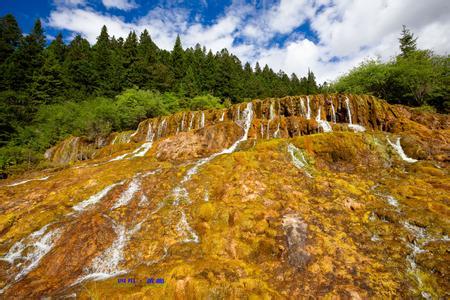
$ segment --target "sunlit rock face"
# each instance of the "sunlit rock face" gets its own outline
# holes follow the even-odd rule
[[[248,138],[263,139],[294,137],[322,132],[343,131],[361,132],[366,130],[385,131],[394,133],[411,132],[422,137],[432,139],[435,134],[432,130],[448,128],[448,121],[446,116],[415,111],[399,105],[390,105],[383,101],[370,96],[342,95],[327,95],[299,96],[276,99],[253,100],[254,115]],[[76,161],[109,156],[113,153],[128,150],[133,143],[148,142],[150,129],[154,141],[164,140],[163,145],[157,147],[158,158],[185,159],[189,157],[199,157],[226,147],[239,135],[239,124],[242,120],[242,114],[245,108],[245,103],[233,105],[230,109],[187,112],[145,120],[140,123],[136,131],[113,133],[106,137],[99,137],[90,143],[85,137],[70,137],[47,151],[45,157],[54,163],[63,164]],[[412,150],[426,156],[434,153],[435,145],[422,145]],[[440,160],[449,158],[444,155]],[[164,139],[170,136],[170,141]]]
[[[71,298],[124,299],[189,299],[230,298],[235,299],[364,298],[445,298],[449,289],[448,249],[450,244],[449,205],[449,116],[421,113],[367,96],[339,95],[316,95],[311,96],[258,100],[215,111],[188,112],[142,121],[136,131],[116,133],[93,142],[81,137],[71,137],[48,151],[48,159],[66,167],[34,172],[0,182],[0,298],[9,299]]]

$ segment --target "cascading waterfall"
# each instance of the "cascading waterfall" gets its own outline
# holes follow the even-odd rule
[[[146,142],[144,143],[134,151],[132,153],[133,157],[143,157],[151,148],[153,144],[154,134],[152,131],[152,128],[151,123],[149,123],[146,138]],[[164,119],[163,123],[165,121]]]
[[[184,129],[185,115],[187,113],[183,112],[181,124],[181,131],[184,131]]]
[[[0,259],[8,262],[16,267],[20,270],[15,276],[14,280],[17,281],[25,276],[36,267],[37,267],[40,261],[53,247],[55,242],[60,237],[61,231],[60,229],[47,230],[51,224],[47,224],[40,229],[32,233],[28,236],[17,242],[12,246],[6,255],[0,258]],[[19,261],[15,263],[17,259]]]
[[[309,96],[307,96],[307,108],[306,119],[310,120],[309,119],[311,118],[311,114],[310,101]]]
[[[157,131],[157,136],[158,140],[164,133],[163,131],[164,129],[165,123],[167,122],[165,118],[164,118],[160,124],[159,125]]]
[[[146,142],[145,142],[131,153],[126,153],[113,158],[107,161],[106,163],[122,160],[126,158],[127,156],[132,155],[126,159],[130,159],[136,157],[143,157],[151,148],[153,144],[154,134],[152,131],[152,124],[150,123],[149,122],[146,137]]]
[[[193,125],[195,114],[195,113],[194,111],[191,115],[191,117],[188,130],[189,131],[194,128],[192,127]]]
[[[43,181],[47,180],[50,176],[46,176],[44,177],[32,179],[24,180],[14,183],[7,185],[5,186],[9,187],[21,185],[31,181]]]
[[[299,169],[303,171],[308,177],[312,178],[312,175],[304,168],[306,168],[308,164],[302,152],[296,147],[292,144],[289,144],[287,149],[289,154],[290,154],[293,164]]]
[[[331,100],[332,116],[332,120],[335,125],[336,123],[336,114],[332,99]]]
[[[319,107],[318,112],[318,114],[316,118],[316,122],[318,123],[319,127],[321,127],[324,132],[331,132],[332,130],[332,129],[329,123],[325,120],[321,120],[321,107]]]
[[[304,102],[304,99],[302,98],[300,98],[300,104],[302,112],[305,116],[306,118],[306,112],[307,114]]]
[[[138,135],[139,129],[139,125],[135,132],[132,133],[129,137],[127,141],[128,144],[130,142],[132,137],[134,137],[137,133]]]
[[[112,207],[111,209],[115,209],[121,206],[127,205],[137,192],[140,190],[141,186],[141,174],[139,173],[134,177],[125,191],[121,194],[119,198]]]
[[[349,120],[349,124],[352,124],[352,118],[350,106],[349,102],[350,102],[348,97],[346,97],[345,101],[347,109],[348,118]]]
[[[362,126],[358,124],[353,124],[352,122],[352,118],[350,106],[350,101],[348,97],[346,97],[345,103],[346,103],[348,118],[349,120],[348,127],[356,132],[363,132],[366,130],[365,127]]]
[[[205,126],[205,115],[203,111],[202,110],[201,117],[200,128],[204,128]]]
[[[252,102],[248,102],[246,109],[243,111],[244,119],[244,132],[243,136],[229,147],[223,150],[208,157],[199,160],[192,168],[188,170],[186,174],[183,178],[178,186],[174,188],[172,194],[175,199],[173,204],[178,206],[180,199],[185,199],[190,203],[188,192],[184,186],[185,183],[190,180],[193,175],[197,173],[199,168],[216,157],[224,154],[228,154],[232,153],[241,142],[247,140],[250,128],[253,118],[253,111]]]
[[[278,122],[276,131],[274,133],[274,138],[279,138],[280,136],[280,122]]]
[[[267,139],[270,139],[270,124],[273,119],[274,119],[275,115],[273,104],[273,102],[272,101],[269,109],[269,119],[267,123]]]
[[[93,195],[87,199],[79,203],[72,207],[75,211],[83,211],[89,206],[93,205],[97,203],[107,195],[111,190],[117,186],[121,185],[125,182],[124,181],[120,181],[122,182],[115,183],[108,186],[99,192]]]
[[[220,118],[220,121],[223,122],[224,120],[225,112],[222,112],[222,114]]]
[[[401,158],[403,160],[409,163],[413,163],[418,161],[418,160],[408,157],[404,152],[402,147],[400,143],[400,137],[398,138],[397,139],[395,144],[390,141],[388,137],[386,137],[387,140],[390,145],[391,145]]]
[[[127,270],[119,268],[120,264],[124,259],[124,250],[129,240],[134,234],[140,230],[141,224],[140,222],[130,230],[127,230],[122,224],[116,224],[113,220],[113,227],[117,237],[114,241],[111,246],[93,260],[90,266],[84,269],[84,275],[71,285],[75,285],[86,280],[102,280],[123,274],[127,272]]]

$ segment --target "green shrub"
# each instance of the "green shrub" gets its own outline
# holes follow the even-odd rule
[[[190,103],[190,108],[191,110],[195,110],[214,109],[223,108],[222,104],[220,103],[220,99],[216,97],[212,96],[208,94],[209,95],[198,96],[192,99]]]

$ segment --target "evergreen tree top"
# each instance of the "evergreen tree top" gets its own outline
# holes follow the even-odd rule
[[[416,40],[417,42],[417,37],[415,37],[413,33],[404,25],[403,24],[402,30],[401,37],[399,38],[401,54],[402,56],[406,56],[417,49]]]

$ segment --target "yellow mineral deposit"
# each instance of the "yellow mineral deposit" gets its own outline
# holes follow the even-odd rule
[[[311,298],[375,299],[410,298],[445,299],[449,290],[449,201],[450,195],[449,163],[450,116],[421,112],[367,96],[332,94],[260,100],[235,105],[227,109],[180,113],[143,121],[135,132],[112,133],[107,139],[90,142],[82,137],[70,137],[47,151],[46,156],[55,167],[8,179],[0,183],[0,299],[27,299],[77,297],[84,299],[288,299]]]

